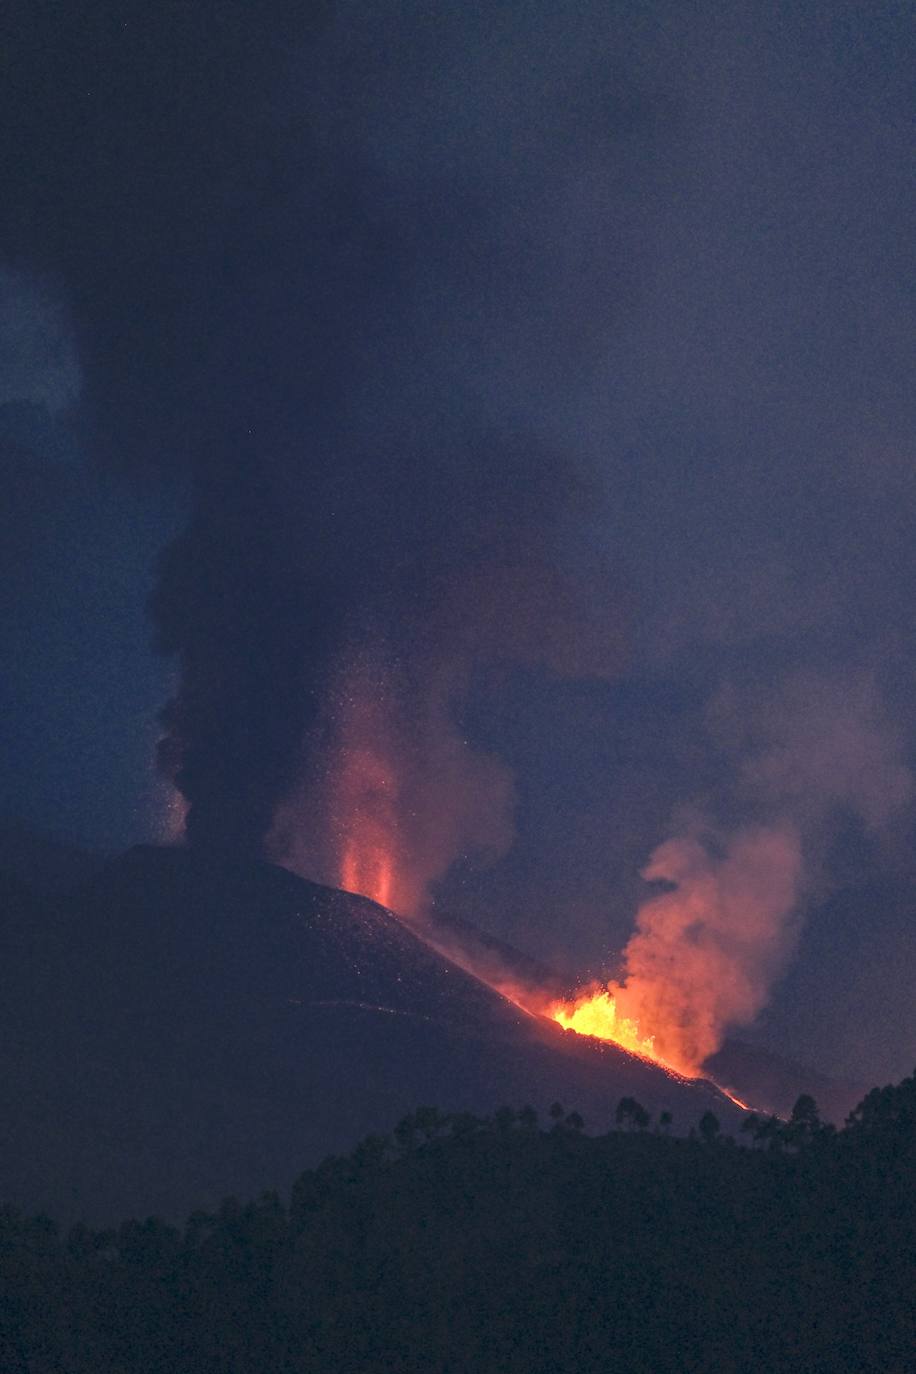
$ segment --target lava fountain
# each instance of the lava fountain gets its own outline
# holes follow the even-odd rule
[[[563,1027],[581,1034],[612,1042],[631,1052],[658,1061],[654,1049],[655,1035],[642,1035],[638,1023],[618,1013],[616,999],[608,987],[582,996],[570,1002],[557,1001],[548,1005],[546,1014]]]
[[[397,895],[405,890],[403,884],[397,882],[397,823],[391,771],[382,755],[370,749],[356,749],[345,755],[340,786],[343,799],[350,799],[349,823],[341,837],[339,885],[343,890],[366,896],[389,909],[396,903]]]

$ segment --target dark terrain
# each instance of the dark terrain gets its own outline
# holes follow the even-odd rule
[[[14,880],[7,884],[3,916],[7,957],[0,978],[2,1012],[3,1157],[0,1200],[95,1222],[130,1213],[154,1213],[173,1219],[233,1192],[247,1197],[266,1187],[288,1187],[296,1174],[427,1101],[447,1110],[487,1111],[500,1102],[531,1103],[542,1110],[557,1098],[575,1103],[597,1130],[609,1127],[618,1099],[632,1094],[651,1111],[669,1110],[684,1130],[710,1107],[727,1124],[741,1115],[710,1083],[687,1083],[625,1053],[531,1017],[424,944],[390,914],[366,899],[318,886],[268,864],[238,864],[182,849],[137,848],[110,863],[69,895],[42,895]]]
[[[0,1210],[0,1368],[10,1374],[410,1374],[604,1374],[756,1374],[763,1369],[815,1374],[910,1374],[916,1342],[916,1077],[868,1095],[841,1133],[819,1122],[812,1099],[801,1099],[788,1122],[750,1121],[742,1149],[707,1114],[693,1139],[670,1137],[633,1104],[621,1103],[621,1130],[589,1138],[578,1115],[555,1105],[541,1130],[533,1112],[501,1109],[485,1119],[424,1108],[403,1119],[391,1135],[376,1136],[298,1176],[287,1199],[271,1191],[249,1202],[227,1197],[215,1212],[195,1211],[180,1229],[153,1217],[101,1231],[78,1225],[62,1233],[49,1218]]]
[[[794,1369],[803,1374],[911,1374],[916,1335],[916,1078],[867,1094],[842,1131],[822,1122],[811,1097],[800,1097],[786,1120],[742,1113],[710,1083],[678,1081],[648,1063],[529,1015],[433,950],[377,904],[307,882],[269,864],[235,864],[185,850],[139,848],[102,867],[70,892],[39,892],[20,877],[3,878],[0,1055],[3,1097],[0,1197],[0,1368],[4,1374],[413,1374],[549,1374],[667,1374]],[[511,959],[510,947],[489,941],[493,958]]]

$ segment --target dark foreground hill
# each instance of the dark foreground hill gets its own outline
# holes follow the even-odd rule
[[[769,1123],[744,1150],[708,1129],[691,1141],[639,1130],[588,1138],[572,1113],[540,1130],[531,1113],[502,1110],[485,1120],[424,1111],[297,1178],[288,1200],[270,1192],[247,1204],[228,1198],[215,1213],[195,1212],[181,1230],[153,1218],[101,1232],[79,1227],[61,1233],[46,1219],[0,1212],[0,1365],[6,1374],[229,1374],[605,1374],[754,1374],[768,1370],[820,1374],[911,1374],[916,1338],[916,1077],[868,1095],[842,1133],[820,1125],[809,1101],[784,1127]]]
[[[709,1083],[688,1084],[610,1046],[584,1039],[524,1012],[427,947],[384,910],[369,901],[304,881],[272,865],[233,864],[180,850],[140,848],[113,862],[68,898],[40,904],[23,889],[9,889],[4,917],[11,954],[2,971],[2,1166],[0,1201],[94,1221],[138,1212],[174,1218],[233,1193],[249,1196],[267,1186],[286,1187],[299,1171],[428,1101],[446,1110],[490,1110],[495,1102],[532,1103],[542,1110],[556,1099],[575,1104],[595,1130],[609,1127],[619,1098],[632,1095],[654,1113],[666,1108],[685,1130],[711,1108],[725,1125],[738,1119],[736,1109]]]

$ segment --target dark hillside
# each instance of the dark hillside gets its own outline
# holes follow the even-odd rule
[[[820,1125],[811,1103],[799,1102],[792,1123],[757,1131],[756,1143],[742,1149],[705,1121],[697,1138],[679,1139],[648,1129],[587,1136],[577,1115],[556,1109],[546,1130],[530,1112],[503,1108],[487,1119],[420,1108],[388,1135],[367,1138],[348,1156],[333,1157],[297,1178],[288,1203],[274,1192],[245,1205],[230,1197],[214,1213],[195,1212],[181,1230],[151,1218],[102,1233],[78,1226],[62,1236],[47,1219],[0,1214],[0,1365],[11,1374],[63,1369],[69,1374],[202,1374],[478,1372],[482,1374],[689,1374],[786,1370],[825,1374],[910,1374],[916,1341],[916,1077],[868,1095],[842,1133]]]
[[[597,1128],[607,1127],[620,1096],[635,1095],[653,1110],[670,1109],[678,1124],[697,1119],[710,1105],[725,1121],[739,1114],[711,1085],[685,1083],[638,1059],[530,1016],[424,945],[390,914],[367,900],[317,886],[267,864],[217,864],[190,851],[140,848],[115,861],[58,907],[44,932],[37,928],[8,978],[16,993],[6,1005],[4,1035],[20,1048],[6,1078],[6,1147],[0,1197],[17,1204],[95,1220],[136,1210],[178,1217],[195,1205],[212,1205],[227,1192],[251,1193],[270,1185],[286,1186],[301,1167],[354,1143],[422,1101],[438,1101],[445,1110],[484,1110],[491,1102],[575,1100]]]

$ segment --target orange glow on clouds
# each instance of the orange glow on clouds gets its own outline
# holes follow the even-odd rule
[[[719,1048],[729,1026],[749,1024],[767,1002],[770,986],[782,968],[796,936],[792,919],[801,880],[802,858],[798,835],[790,825],[749,829],[734,836],[721,855],[715,857],[698,839],[671,839],[657,849],[643,875],[650,881],[662,880],[672,886],[644,903],[637,914],[635,930],[625,949],[622,981],[591,988],[568,1003],[554,1002],[547,1011],[559,1024],[615,1043],[690,1078],[700,1075],[704,1061]]]

